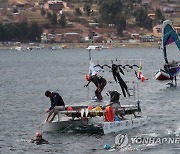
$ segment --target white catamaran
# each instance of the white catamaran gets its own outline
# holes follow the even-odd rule
[[[129,104],[125,103],[125,106],[122,101],[120,106],[116,106],[119,101],[119,95],[112,95],[112,88],[109,92],[110,96],[110,100],[106,101],[96,102],[91,100],[83,103],[84,105],[67,105],[64,111],[59,111],[59,115],[55,119],[55,120],[50,123],[47,122],[43,124],[42,129],[44,131],[63,131],[71,129],[76,130],[86,131],[96,133],[109,134],[107,133],[118,132],[127,129],[131,129],[137,127],[142,126],[150,122],[152,120],[146,116],[142,116],[142,113],[140,105],[139,94],[139,85],[146,79],[142,74],[142,69],[141,60],[117,60],[119,59],[111,60],[99,60],[95,63],[92,63],[91,55],[89,49],[90,63],[90,67],[89,74],[92,75],[92,72],[96,72],[97,74],[101,72],[107,72],[108,75],[111,72],[113,74],[108,76],[115,80],[114,84],[115,83],[118,88],[121,88],[125,99],[127,98],[126,103],[132,97],[134,97],[128,102],[132,102],[133,98],[133,103]],[[119,73],[124,73],[124,70],[129,70],[126,72],[133,72],[136,81],[132,81],[133,87],[132,89],[127,89],[129,88],[123,80]],[[133,96],[128,92],[133,89]],[[109,86],[112,82],[108,82]],[[112,84],[111,87],[116,88]],[[115,102],[115,108],[113,105]],[[133,63],[136,62],[136,64]]]

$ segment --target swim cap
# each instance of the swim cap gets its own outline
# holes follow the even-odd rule
[[[90,75],[87,74],[85,77],[87,81],[88,80],[90,79]]]
[[[37,131],[36,136],[41,136],[42,138],[42,132],[38,132]]]

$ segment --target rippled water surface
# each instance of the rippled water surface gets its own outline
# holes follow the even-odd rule
[[[113,145],[115,137],[118,133],[105,135],[83,134],[70,132],[64,133],[44,133],[43,137],[49,141],[49,145],[38,145],[30,144],[29,140],[35,137],[35,133],[40,130],[45,117],[45,109],[49,107],[50,103],[48,99],[43,95],[46,90],[58,91],[63,98],[66,104],[80,104],[80,102],[87,101],[90,96],[93,95],[94,86],[90,84],[89,95],[88,89],[83,87],[86,83],[84,76],[88,72],[89,62],[88,52],[84,49],[66,49],[62,50],[56,50],[52,51],[46,50],[19,51],[9,50],[0,50],[0,123],[0,153],[4,154],[13,153],[23,154],[26,153],[30,154],[39,153],[62,153],[67,154],[72,153],[98,153],[153,153],[157,154],[161,153],[166,154],[172,153],[177,154],[180,148],[180,144],[153,144],[149,145],[135,144],[130,144],[128,148],[121,151],[115,150],[111,152],[103,149],[105,144]],[[163,64],[163,56],[161,50],[154,48],[118,48],[114,49],[105,49],[101,51],[91,51],[92,59],[142,59],[143,73],[147,78],[146,82],[140,84],[140,88],[139,93],[143,114],[147,115],[152,118],[152,122],[148,125],[120,133],[127,133],[128,138],[145,135],[159,137],[179,137],[180,127],[180,116],[179,112],[180,104],[180,92],[179,77],[177,88],[166,85],[167,81],[160,82],[155,80],[154,76],[157,71]],[[168,54],[169,58],[180,60],[180,53],[174,46],[167,50],[172,52]],[[107,85],[103,92],[104,99],[109,99],[105,94],[112,86]],[[111,73],[107,79],[113,80]],[[126,101],[121,101],[124,105]],[[122,100],[126,99],[121,96]]]

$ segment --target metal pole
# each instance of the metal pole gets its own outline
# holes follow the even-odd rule
[[[88,50],[89,54],[89,65],[90,67],[91,59],[91,49]],[[87,97],[87,101],[89,101],[89,84],[88,86]]]

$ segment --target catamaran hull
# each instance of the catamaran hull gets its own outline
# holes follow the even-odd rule
[[[81,125],[82,125],[81,120],[79,119],[77,120],[71,120],[63,121],[59,121],[48,123],[44,123],[42,127],[43,132],[53,132],[62,131],[66,129],[70,129],[72,127],[77,127]]]
[[[76,120],[60,121],[49,123],[44,123],[42,128],[43,132],[52,132],[70,130],[68,129],[76,130],[78,129],[83,131],[88,130],[90,133],[91,129],[94,133],[95,128],[99,133],[103,134],[107,134],[115,132],[123,131],[124,130],[133,129],[133,128],[142,126],[150,122],[151,120],[150,118],[146,117],[141,117],[128,120],[117,121],[111,122],[105,122],[103,121],[103,117],[98,117],[96,118],[92,118],[84,120],[80,119]]]
[[[151,119],[147,117],[140,117],[142,118],[137,118],[129,120],[118,121],[112,122],[104,122],[102,126],[103,128],[103,133],[105,134],[114,133],[112,132],[117,132],[125,130],[131,129],[145,125],[151,121]]]
[[[159,70],[155,75],[155,79],[158,80],[170,80],[170,77],[168,73],[162,70]]]

